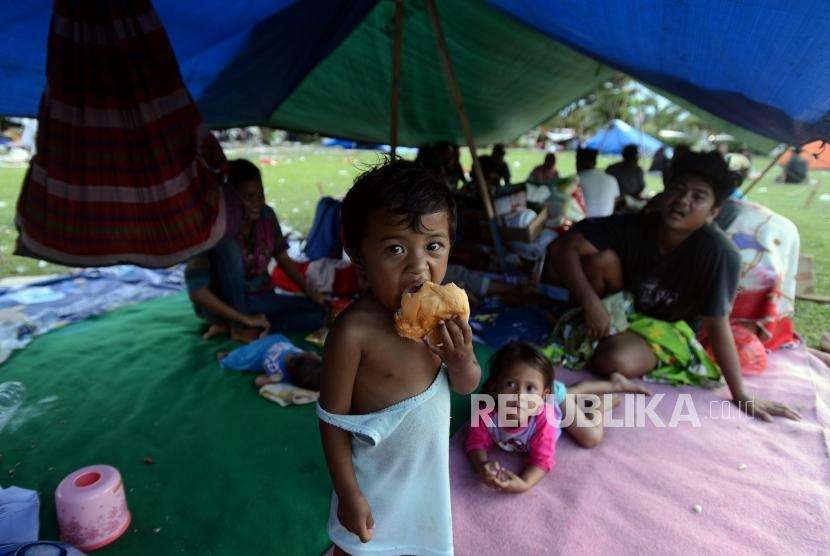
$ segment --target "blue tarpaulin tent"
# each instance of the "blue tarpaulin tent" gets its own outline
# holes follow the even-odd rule
[[[633,0],[487,0],[442,0],[438,7],[477,141],[510,140],[610,76],[612,68],[623,71],[708,118],[748,130],[738,137],[757,146],[771,146],[769,139],[798,145],[830,136],[830,58],[818,54],[824,51],[830,13],[823,1],[742,3]],[[185,82],[210,126],[268,125],[375,143],[388,143],[393,0],[249,0],[245,2],[158,0],[154,3],[173,45]],[[406,2],[401,85],[400,143],[413,144],[442,139],[464,142],[445,84],[423,2]],[[48,0],[21,0],[0,6],[4,30],[0,38],[3,61],[0,65],[0,115],[35,116],[45,81],[46,41],[52,2]]]
[[[637,145],[641,154],[652,154],[663,145],[659,140],[646,133],[631,126],[622,120],[614,119],[610,124],[598,132],[586,141],[585,146],[596,149],[602,154],[620,154],[623,148],[629,144]]]

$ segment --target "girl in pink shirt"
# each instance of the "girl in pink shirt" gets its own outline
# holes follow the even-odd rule
[[[539,482],[555,466],[555,449],[564,413],[567,417],[564,428],[578,445],[589,449],[600,443],[603,437],[603,400],[597,396],[612,395],[612,405],[619,401],[617,394],[626,393],[651,395],[648,389],[617,373],[604,380],[583,381],[567,387],[555,379],[553,364],[536,346],[525,342],[514,342],[500,349],[491,359],[489,376],[484,386],[484,392],[492,397],[495,403],[493,409],[477,413],[467,434],[465,450],[480,480],[486,484],[505,492],[517,493],[526,491]],[[488,452],[494,445],[506,451],[527,453],[526,466],[519,476],[489,459]],[[580,395],[593,395],[595,405],[588,410],[576,401]],[[590,412],[592,418],[586,417],[586,411]]]
[[[490,366],[490,375],[484,386],[484,391],[496,400],[495,408],[485,413],[471,424],[466,441],[465,450],[479,478],[486,484],[507,492],[524,492],[540,481],[555,465],[555,443],[560,433],[559,428],[561,414],[558,405],[546,403],[546,397],[550,394],[554,379],[554,369],[549,359],[537,348],[530,343],[518,342],[504,347],[493,356]],[[495,445],[504,450],[528,453],[525,469],[518,475],[488,459],[488,451]]]

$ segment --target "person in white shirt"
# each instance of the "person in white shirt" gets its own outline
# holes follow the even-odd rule
[[[587,217],[601,217],[613,214],[616,202],[620,194],[618,182],[614,177],[601,170],[596,169],[596,164],[598,152],[596,149],[584,148],[578,148],[576,155],[576,162],[577,174],[585,201]]]

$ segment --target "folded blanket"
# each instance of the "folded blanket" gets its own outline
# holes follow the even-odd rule
[[[319,392],[304,389],[288,383],[273,383],[262,386],[259,390],[259,395],[270,401],[277,403],[281,406],[285,407],[289,405],[300,405],[317,402],[319,396]]]

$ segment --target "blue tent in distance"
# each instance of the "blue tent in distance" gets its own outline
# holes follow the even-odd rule
[[[641,154],[651,154],[664,145],[659,140],[644,132],[633,127],[622,120],[614,119],[608,126],[598,132],[586,141],[585,147],[596,149],[602,154],[620,154],[625,145],[634,144],[638,146]]]

